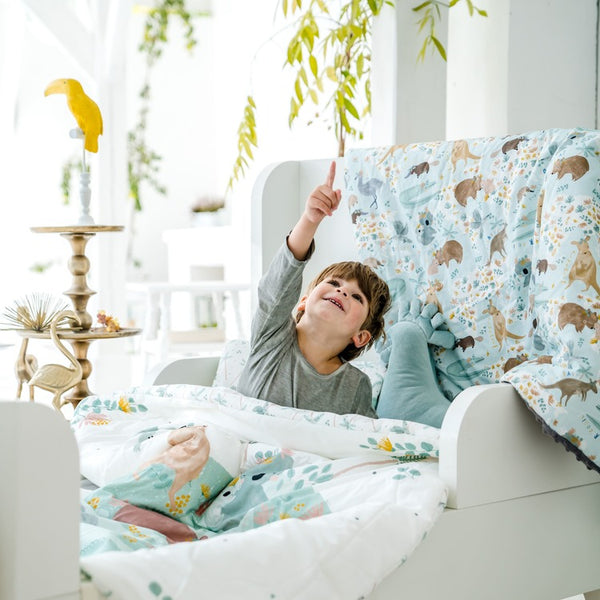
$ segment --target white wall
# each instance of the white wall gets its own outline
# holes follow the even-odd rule
[[[466,7],[460,4],[449,12],[447,138],[516,134],[538,129],[558,127],[596,127],[597,59],[597,0],[578,0],[574,2],[559,0],[481,0],[475,4],[488,11],[488,18],[469,17]]]
[[[376,143],[400,143],[438,139],[514,134],[542,128],[582,126],[593,128],[597,126],[597,0],[477,0],[475,4],[488,12],[488,18],[470,17],[464,1],[451,9],[446,22],[441,24],[438,32],[442,40],[447,39],[448,64],[435,56],[423,64],[415,65],[414,57],[421,43],[415,27],[416,17],[410,9],[420,3],[416,0],[397,3],[395,28],[390,32],[390,18],[385,16],[376,29],[391,38],[387,48],[381,39],[376,41],[376,69],[384,71],[388,87],[387,100],[374,99],[373,131],[377,134]],[[390,106],[389,97],[397,96],[394,108]],[[377,88],[385,94],[385,84]]]

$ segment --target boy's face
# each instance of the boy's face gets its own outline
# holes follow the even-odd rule
[[[332,323],[335,333],[348,338],[348,344],[352,340],[357,347],[362,347],[369,342],[371,335],[367,330],[361,329],[368,316],[369,308],[367,298],[360,288],[356,280],[346,280],[335,276],[331,276],[318,283],[309,294],[302,299],[300,305],[304,304],[305,313],[309,318],[321,320],[324,325]]]

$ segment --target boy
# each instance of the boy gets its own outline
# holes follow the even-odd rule
[[[342,191],[333,189],[336,165],[332,162],[326,181],[309,195],[303,214],[274,258],[258,289],[259,305],[252,323],[251,352],[236,388],[243,394],[302,409],[334,412],[340,414],[357,413],[377,419],[371,404],[371,385],[367,375],[347,362],[357,356],[383,334],[383,315],[389,309],[391,302],[388,286],[371,268],[356,262],[337,263],[324,270],[311,284],[306,294],[300,299],[296,321],[291,314],[301,291],[303,269],[314,250],[313,237],[321,221],[338,209]]]

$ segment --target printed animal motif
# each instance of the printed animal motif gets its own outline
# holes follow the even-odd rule
[[[433,226],[434,217],[431,212],[427,211],[419,216],[419,223],[416,228],[417,240],[426,246],[432,242],[436,233],[437,233]]]
[[[493,257],[494,253],[498,252],[502,258],[506,256],[505,243],[507,238],[506,229],[506,223],[501,231],[495,235],[492,239],[490,246],[490,256],[487,265],[490,265]]]
[[[425,304],[431,303],[436,305],[440,314],[443,314],[442,306],[437,296],[437,292],[443,289],[443,285],[440,281],[436,280],[427,288]]]
[[[515,267],[515,273],[524,279],[522,285],[527,286],[529,285],[530,280],[532,273],[532,268],[531,261],[528,257],[524,257],[516,262]]]
[[[515,266],[515,271],[519,276],[523,277],[523,285],[528,286],[530,281],[531,273],[531,261],[528,257],[524,257],[517,262]]]
[[[418,177],[424,173],[429,173],[430,166],[429,162],[425,161],[411,167],[406,177],[410,177],[408,176],[415,175]]]
[[[365,212],[360,210],[356,210],[351,213],[351,219],[353,224],[356,224],[359,217],[369,214]]]
[[[474,337],[470,335],[463,338],[457,339],[454,348],[462,348],[463,352],[465,352],[467,348],[474,348],[475,344],[475,340],[479,342],[483,341],[483,337],[481,336]]]
[[[546,273],[548,268],[548,260],[546,259],[541,259],[537,261],[536,268],[538,272],[539,275],[543,274],[541,273]]]
[[[530,193],[535,191],[535,188],[527,186],[524,186],[519,190],[517,194],[517,198],[521,201],[525,195],[526,193]]]
[[[453,147],[451,153],[451,159],[450,159],[454,169],[456,169],[456,165],[460,160],[464,160],[465,164],[469,158],[474,160],[478,160],[482,157],[474,155],[470,152],[467,140],[458,140],[454,142]]]
[[[574,325],[577,332],[581,332],[586,327],[593,329],[599,318],[598,314],[590,310],[585,308],[578,304],[573,302],[568,302],[561,306],[558,316],[558,325],[561,330],[568,324]]]
[[[167,439],[170,446],[158,456],[142,465],[139,472],[153,464],[161,463],[175,470],[175,477],[168,494],[171,509],[175,508],[175,494],[187,483],[194,480],[200,473],[208,461],[210,453],[210,444],[205,432],[205,426],[192,426],[178,429],[171,432]]]
[[[457,240],[448,240],[442,247],[442,248],[434,253],[434,258],[428,270],[428,274],[434,274],[438,271],[437,266],[445,265],[448,267],[451,260],[455,260],[459,265],[462,261],[463,257],[463,247]]]
[[[408,145],[409,144],[402,144],[400,145],[395,145],[390,147],[384,155],[378,162],[377,165],[379,165],[385,161],[388,157],[393,155],[397,150],[401,150],[405,149]]]
[[[590,251],[588,243],[590,237],[588,236],[580,242],[573,241],[572,244],[578,247],[578,253],[568,276],[569,282],[567,288],[572,284],[574,280],[582,280],[586,285],[583,291],[587,291],[591,285],[597,293],[600,294],[600,287],[596,278],[596,262]]]
[[[363,180],[362,172],[356,175],[358,189],[362,195],[367,196],[371,196],[373,199],[370,205],[371,209],[373,207],[377,208],[377,194],[379,189],[382,185],[384,181],[374,178],[366,180]]]
[[[555,161],[551,174],[557,174],[559,179],[568,174],[572,174],[573,181],[576,181],[586,174],[589,170],[589,163],[585,157],[576,155],[565,159]]]
[[[476,198],[477,194],[483,187],[481,174],[472,178],[463,180],[456,185],[454,192],[455,198],[460,205],[464,207],[466,206],[468,198]]]
[[[367,257],[362,263],[369,267],[374,270],[382,266],[385,264],[375,257]]]
[[[532,363],[539,364],[552,364],[552,356],[550,355],[542,355],[533,360]]]
[[[408,234],[409,229],[408,225],[399,220],[394,220],[392,223],[395,232],[395,236],[401,240],[405,242],[410,241]]]
[[[521,339],[524,337],[512,333],[507,330],[506,319],[498,309],[498,308],[494,306],[490,299],[488,308],[483,310],[483,314],[487,313],[491,315],[493,323],[494,333],[501,349],[506,338],[511,338],[516,340]]]
[[[585,382],[574,378],[564,378],[552,384],[547,385],[541,384],[539,385],[545,389],[557,388],[560,390],[561,394],[559,401],[560,403],[564,397],[565,399],[564,406],[566,406],[571,397],[576,394],[580,394],[582,401],[585,401],[587,396],[587,392],[590,391],[597,393],[596,381]]]
[[[510,370],[520,364],[528,360],[527,354],[522,353],[514,357],[512,357],[507,360],[503,367],[504,374]]]
[[[518,150],[518,147],[521,142],[527,139],[524,137],[520,137],[509,140],[503,144],[502,149],[502,153],[506,155],[512,150]]]
[[[541,222],[541,217],[545,195],[545,191],[543,188],[538,198],[536,209],[536,223],[538,227],[540,226]]]

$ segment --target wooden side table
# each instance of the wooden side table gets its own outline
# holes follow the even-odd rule
[[[70,298],[74,310],[79,317],[82,324],[81,328],[70,330],[59,330],[59,337],[68,341],[73,348],[74,354],[82,367],[82,380],[70,392],[66,398],[75,407],[84,398],[93,394],[89,389],[87,380],[92,371],[92,365],[87,356],[88,349],[91,342],[95,340],[112,339],[133,336],[140,333],[142,329],[122,329],[116,332],[109,332],[102,328],[91,328],[94,320],[87,310],[87,306],[90,296],[97,293],[88,287],[87,280],[87,274],[90,268],[90,262],[85,253],[87,242],[98,233],[123,231],[124,226],[94,225],[74,225],[65,226],[32,227],[31,231],[38,233],[58,233],[70,243],[72,254],[68,263],[69,272],[73,275],[72,285],[64,294]],[[26,330],[20,332],[20,336],[35,339],[50,339],[49,332],[37,332]]]

